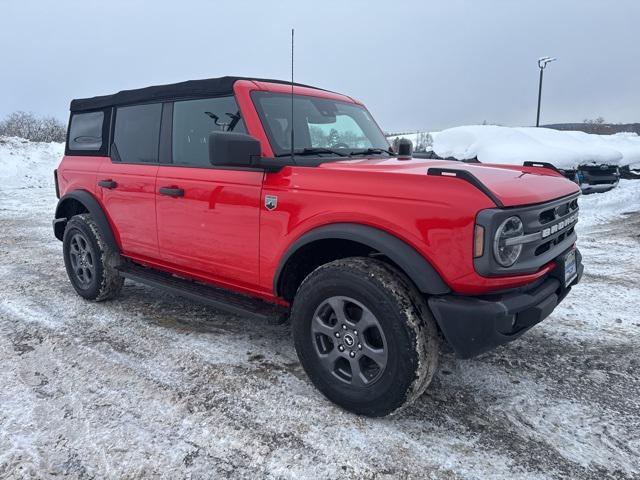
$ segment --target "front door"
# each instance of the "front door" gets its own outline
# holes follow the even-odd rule
[[[156,223],[155,185],[158,168],[158,150],[162,104],[147,104],[134,106],[120,107],[115,110],[115,125],[111,150],[111,158],[105,158],[100,167],[98,175],[98,182],[101,200],[110,219],[125,255],[142,259],[159,259]]]
[[[245,132],[234,97],[232,96],[174,102],[172,120],[172,165],[160,165],[156,180],[156,206],[159,249],[165,262],[195,275],[233,286],[250,288],[258,283],[259,216],[263,171],[213,168],[208,158],[208,134],[213,131]]]

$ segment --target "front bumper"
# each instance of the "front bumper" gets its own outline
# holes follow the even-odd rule
[[[608,183],[594,184],[582,183],[578,186],[580,186],[581,190],[584,194],[595,193],[601,193],[606,192],[618,186],[619,180],[615,180],[614,182]]]
[[[587,194],[590,193],[605,192],[614,188],[618,185],[620,177],[619,167],[602,165],[603,166],[583,166],[578,168],[576,172],[576,179],[583,193]]]
[[[580,281],[583,273],[582,256],[576,248],[577,278],[567,287],[563,286],[564,265],[559,265],[546,277],[530,286],[506,293],[473,297],[454,295],[435,296],[428,299],[428,303],[446,339],[459,358],[470,358],[516,339],[532,327],[546,318],[565,297],[572,287]]]

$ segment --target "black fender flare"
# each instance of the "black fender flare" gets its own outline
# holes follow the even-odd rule
[[[405,274],[411,279],[421,292],[433,295],[440,295],[449,293],[450,289],[427,259],[406,242],[380,229],[360,224],[350,223],[338,223],[321,226],[311,230],[304,234],[293,243],[282,257],[274,276],[273,284],[274,292],[279,296],[280,277],[289,259],[302,247],[317,240],[338,239],[351,240],[367,246],[383,254],[400,267]]]
[[[62,241],[67,221],[69,220],[64,213],[65,207],[71,199],[81,203],[91,215],[98,226],[103,238],[115,252],[120,253],[120,249],[118,245],[106,215],[95,197],[87,191],[83,190],[76,190],[64,195],[59,201],[56,208],[55,217],[53,221],[54,233],[57,238]]]

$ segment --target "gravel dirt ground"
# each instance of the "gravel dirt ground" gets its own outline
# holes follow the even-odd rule
[[[626,201],[607,221],[593,213],[617,193],[580,200],[588,221],[578,227],[586,269],[585,277],[553,315],[518,341],[466,362],[445,354],[432,385],[414,405],[394,417],[375,420],[353,416],[328,403],[310,384],[296,359],[288,324],[272,325],[229,315],[128,282],[119,300],[98,304],[84,301],[75,294],[64,272],[60,243],[53,236],[50,224],[56,200],[49,181],[37,188],[0,188],[0,478],[44,478],[66,476],[73,478],[483,478],[640,478],[640,311],[637,306],[640,287],[640,184],[628,182],[620,187],[636,203]]]

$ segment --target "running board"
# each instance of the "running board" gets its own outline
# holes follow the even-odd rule
[[[288,315],[288,308],[259,299],[195,281],[182,278],[169,273],[150,268],[144,267],[131,263],[127,263],[117,268],[120,275],[125,278],[163,290],[169,293],[184,297],[213,307],[231,313],[244,316],[258,317],[271,323],[283,323]]]

